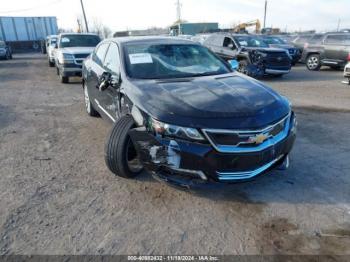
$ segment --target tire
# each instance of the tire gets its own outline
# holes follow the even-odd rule
[[[95,109],[92,104],[89,95],[88,90],[86,86],[86,85],[83,86],[84,94],[84,99],[86,111],[89,116],[94,117],[98,117],[99,115],[99,114]]]
[[[239,66],[237,70],[238,72],[248,75],[248,69],[247,71],[248,61],[244,59],[245,60],[240,60],[239,62]]]
[[[65,84],[69,82],[69,77],[65,76],[62,75],[59,69],[57,69],[58,74],[60,79],[60,82]]]
[[[111,172],[118,176],[125,178],[133,178],[142,172],[143,168],[138,159],[136,151],[128,134],[128,132],[135,124],[133,119],[129,114],[120,118],[115,124],[112,129],[108,139],[105,146],[105,161],[107,166]],[[136,164],[135,168],[130,166],[130,165],[133,160]]]
[[[69,82],[69,77],[61,76],[60,77],[60,82],[65,84]]]
[[[10,60],[11,58],[11,54],[8,52],[6,52],[6,57],[5,58],[6,60]]]
[[[320,56],[317,54],[312,54],[307,57],[306,64],[307,69],[311,71],[319,71],[321,67],[321,65]]]
[[[49,59],[48,64],[49,62],[49,67],[54,67],[55,65],[55,63],[50,61]]]

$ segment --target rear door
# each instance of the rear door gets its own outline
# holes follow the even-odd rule
[[[344,51],[346,48],[343,41],[344,39],[344,35],[342,34],[330,34],[325,38],[324,43],[324,47],[325,49],[322,62],[327,65],[334,66],[345,63],[346,59],[346,56],[344,55]]]

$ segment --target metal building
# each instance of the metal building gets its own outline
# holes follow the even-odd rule
[[[58,30],[57,21],[56,17],[10,17],[0,16],[0,39],[8,43],[14,52],[20,51],[39,50],[43,45],[43,40],[49,35],[53,35],[57,34]]]

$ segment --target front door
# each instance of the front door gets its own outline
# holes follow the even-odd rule
[[[111,43],[107,52],[104,63],[103,67],[105,71],[110,74],[111,78],[111,83],[103,92],[102,90],[101,103],[110,116],[111,116],[115,119],[117,119],[119,115],[119,103],[120,95],[119,91],[120,85],[119,81],[120,77],[120,60],[119,49],[116,43]]]

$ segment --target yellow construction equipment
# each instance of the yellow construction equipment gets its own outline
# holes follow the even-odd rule
[[[239,24],[233,28],[233,30],[236,34],[237,33],[247,32],[246,28],[248,27],[255,26],[255,33],[260,33],[261,28],[261,24],[259,19],[258,19],[256,20],[255,20],[244,23]]]

